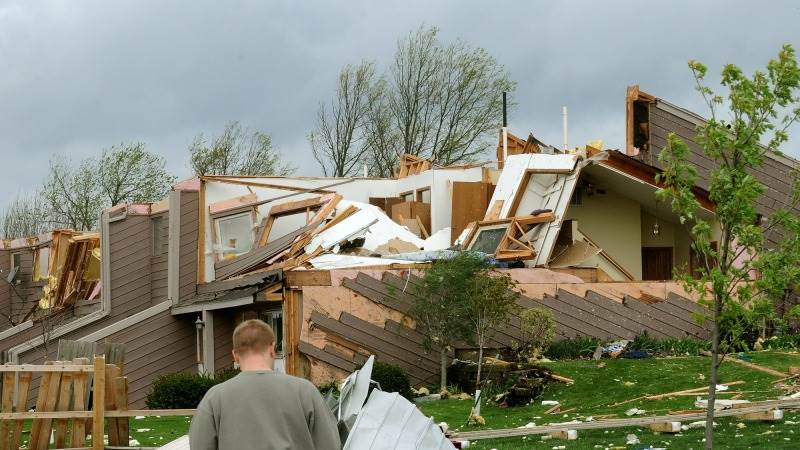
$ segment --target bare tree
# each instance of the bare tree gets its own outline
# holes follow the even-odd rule
[[[226,124],[223,134],[208,141],[202,133],[197,135],[190,147],[191,158],[190,162],[195,175],[243,175],[247,176],[288,175],[295,170],[282,162],[280,154],[272,148],[271,135],[257,131],[251,132],[236,122]]]
[[[398,164],[399,158],[402,152],[401,137],[399,132],[393,125],[393,119],[388,99],[385,93],[388,88],[388,84],[385,79],[381,78],[373,86],[373,100],[370,104],[367,113],[363,132],[366,148],[365,159],[369,168],[369,175],[380,177],[391,177]]]
[[[155,202],[165,198],[176,178],[166,171],[164,157],[146,151],[142,142],[138,143],[122,143],[104,151],[98,162],[98,169],[97,173],[101,191],[110,206],[116,205],[122,202],[138,203]]]
[[[374,77],[372,63],[344,67],[340,75],[336,96],[329,108],[321,104],[316,129],[309,136],[315,156],[327,174],[348,175],[356,171],[360,163],[367,163],[372,175],[391,176],[401,154],[408,153],[428,158],[437,164],[446,165],[474,160],[493,145],[489,138],[502,124],[502,91],[514,91],[515,85],[508,73],[487,51],[458,41],[445,45],[438,40],[438,29],[421,27],[398,42],[393,61],[386,76]],[[376,81],[361,84],[357,82],[363,70]],[[361,99],[368,100],[364,106]]]
[[[50,210],[53,225],[67,227],[79,230],[90,230],[94,229],[100,213],[104,205],[103,195],[99,187],[100,183],[96,168],[98,163],[92,158],[85,159],[77,166],[73,166],[69,160],[63,157],[55,157],[51,159],[49,172],[42,189],[42,197]]]
[[[438,28],[421,28],[399,43],[391,70],[390,106],[398,129],[402,137],[403,152],[427,157],[436,163],[445,165],[472,160],[489,148],[490,144],[486,137],[501,126],[502,91],[514,91],[515,85],[504,68],[484,49],[471,47],[460,41],[444,46],[438,41]]]
[[[353,175],[364,162],[363,157],[366,151],[363,129],[370,105],[380,93],[372,88],[375,74],[373,63],[363,62],[357,65],[347,65],[340,71],[335,97],[328,106],[320,104],[315,128],[308,137],[315,158],[320,164],[325,174],[338,177]]]
[[[44,202],[40,193],[35,192],[31,194],[18,194],[17,196],[0,215],[0,231],[2,239],[12,239],[22,237],[34,236],[45,232],[50,229],[50,219],[45,202]]]

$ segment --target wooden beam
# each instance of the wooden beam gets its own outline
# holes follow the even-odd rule
[[[93,387],[92,436],[92,450],[104,450],[104,428],[105,406],[105,380],[106,374],[104,357],[96,356],[94,359]]]
[[[287,285],[291,287],[312,286],[331,286],[331,274],[329,270],[293,270],[284,272],[284,278]]]

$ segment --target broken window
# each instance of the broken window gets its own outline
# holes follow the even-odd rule
[[[399,198],[400,197],[402,202],[409,202],[414,201],[415,197],[414,196],[414,191],[410,191],[399,194]]]
[[[495,228],[485,228],[478,231],[469,248],[472,251],[476,251],[488,254],[494,254],[508,228],[507,224],[505,224]]]
[[[215,219],[216,237],[220,259],[227,259],[247,252],[252,248],[253,242],[253,221],[251,211],[240,213]]]
[[[269,325],[273,330],[275,337],[275,348],[278,355],[283,355],[283,314],[282,310],[262,310],[258,312],[258,318]]]
[[[34,272],[33,281],[39,281],[48,277],[49,271],[50,247],[41,247],[36,251],[35,255]]]

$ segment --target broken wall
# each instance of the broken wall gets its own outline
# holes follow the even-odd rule
[[[642,245],[641,237],[642,231],[640,206],[636,201],[629,199],[609,190],[605,194],[583,195],[579,205],[571,204],[566,212],[565,219],[577,220],[580,231],[610,255],[615,261],[626,269],[636,279],[641,279],[642,269],[641,249]]]

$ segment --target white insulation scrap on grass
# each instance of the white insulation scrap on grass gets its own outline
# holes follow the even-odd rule
[[[305,252],[313,252],[318,246],[327,251],[340,243],[362,237],[366,238],[362,248],[372,251],[391,240],[396,238],[414,245],[420,249],[424,247],[425,242],[406,228],[396,223],[379,208],[373,205],[358,202],[346,201],[340,201],[336,208],[343,210],[351,205],[359,210],[349,217],[321,233],[317,234],[305,248]]]
[[[366,403],[360,413],[344,445],[343,450],[354,450],[367,449],[376,450],[387,449],[450,450],[455,448],[431,418],[427,417],[409,401],[396,393],[387,393],[376,389],[372,391]]]

